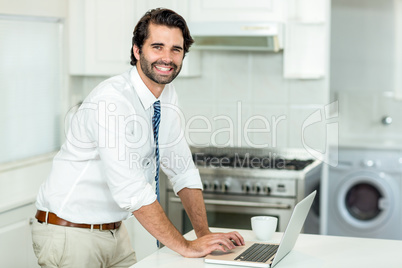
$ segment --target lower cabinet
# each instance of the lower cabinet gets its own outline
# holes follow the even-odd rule
[[[26,268],[39,267],[37,264],[37,259],[33,251],[31,236],[31,222],[34,218],[36,210],[34,203],[33,203],[0,213],[0,267]]]
[[[156,239],[137,221],[135,217],[131,217],[123,222],[124,223],[128,231],[130,238],[132,246],[136,253],[137,261],[139,261],[150,255],[158,249]]]

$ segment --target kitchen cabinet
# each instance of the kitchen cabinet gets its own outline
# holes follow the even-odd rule
[[[173,10],[182,16],[188,21],[188,5],[190,1],[186,0],[147,0],[145,1],[135,1],[135,13],[136,21],[138,21],[145,13],[147,11],[154,8],[168,8]]]
[[[285,13],[286,1],[280,0],[250,0],[246,1],[240,0],[222,0],[218,1],[214,0],[191,0],[191,7],[189,10],[189,16],[192,21],[239,21],[243,22],[246,21],[250,22],[257,21],[283,21]]]
[[[117,0],[113,1],[103,0],[69,0],[69,41],[70,75],[96,75],[100,76],[104,75],[108,76],[123,72],[130,67],[130,56],[131,36],[135,24],[134,11],[134,1],[130,0]]]
[[[224,0],[220,1],[208,0],[194,0],[189,11],[189,16],[192,22],[213,22],[218,21],[241,22],[274,22],[282,24],[284,30],[279,33],[280,40],[284,42],[283,49],[283,55],[284,59],[283,76],[289,79],[323,79],[328,73],[329,26],[328,22],[329,14],[329,1],[327,0],[260,0],[240,1]]]
[[[287,14],[285,30],[284,59],[284,77],[292,79],[320,79],[325,77],[328,72],[329,48],[329,8],[330,4],[328,0],[288,0]]]
[[[33,251],[31,233],[31,222],[35,214],[36,208],[33,202],[26,205],[0,213],[0,267],[26,268],[39,267],[37,264],[37,259]]]
[[[291,79],[319,79],[324,78],[327,72],[328,56],[328,33],[326,23],[310,23],[288,22],[286,26],[285,34],[284,55],[284,77]]]
[[[104,76],[108,76],[122,73],[131,67],[130,62],[130,53],[132,34],[134,28],[139,19],[147,10],[157,7],[164,7],[171,8],[186,16],[186,1],[182,0],[158,1],[106,0],[69,0],[69,53],[70,65],[69,70],[71,75]],[[198,65],[199,57],[198,53],[193,53],[185,58],[185,64],[182,70],[181,76],[195,76],[199,74],[199,69]]]
[[[132,247],[136,253],[137,261],[139,261],[152,254],[158,249],[156,240],[138,221],[135,217],[131,217],[123,222],[127,229]]]

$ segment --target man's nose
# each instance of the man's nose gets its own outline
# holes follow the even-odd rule
[[[172,61],[172,56],[170,52],[171,51],[165,51],[163,55],[162,56],[162,61],[166,64],[170,64]]]

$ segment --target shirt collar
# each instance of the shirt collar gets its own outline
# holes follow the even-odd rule
[[[134,66],[131,71],[131,81],[138,96],[145,110],[146,110],[152,106],[154,102],[155,102],[162,97],[163,93],[163,91],[161,95],[158,99],[154,96],[144,83],[141,78],[136,67],[137,66]]]

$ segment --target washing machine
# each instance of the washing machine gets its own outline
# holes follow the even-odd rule
[[[402,189],[402,155],[400,150],[350,148],[344,148],[340,147],[337,154],[338,165],[334,166],[328,166],[328,179],[326,192],[327,196],[327,209],[326,213],[327,217],[326,225],[327,235],[333,235],[359,237],[392,239],[402,239],[402,199],[401,195]]]

